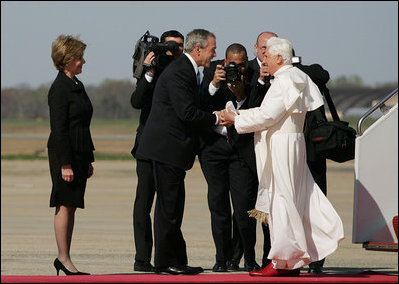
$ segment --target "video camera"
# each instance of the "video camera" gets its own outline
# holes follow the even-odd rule
[[[165,42],[166,43],[159,42],[159,38],[150,34],[148,30],[136,43],[135,50],[133,56],[134,61],[133,64],[133,76],[138,79],[140,78],[142,73],[144,69],[149,69],[154,68],[158,69],[163,69],[174,59],[173,55],[167,55],[166,52],[170,51],[173,53],[177,51],[179,47],[177,43],[173,41]],[[143,64],[146,57],[150,52],[154,52],[155,58],[150,65]]]
[[[242,75],[241,71],[241,67],[239,66],[234,62],[230,62],[229,64],[224,66],[223,69],[226,73],[226,83],[235,83],[241,81],[241,75]]]

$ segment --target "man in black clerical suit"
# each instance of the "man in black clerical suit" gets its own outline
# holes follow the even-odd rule
[[[266,93],[270,86],[270,81],[271,77],[262,66],[262,62],[266,48],[266,42],[270,37],[277,36],[274,32],[262,32],[258,37],[255,46],[255,50],[257,57],[249,62],[249,67],[252,73],[251,86],[251,91],[249,107],[255,107],[260,106]],[[319,157],[314,153],[312,145],[308,138],[308,134],[311,129],[317,126],[317,120],[327,120],[326,118],[324,106],[321,107],[313,111],[307,113],[305,121],[304,131],[307,153],[307,163],[310,170],[315,181],[325,195],[327,194],[326,167],[326,159]],[[329,79],[329,73],[318,64],[304,65],[298,62],[292,64],[307,74],[318,87],[322,94],[327,91],[326,84]],[[263,267],[270,249],[270,241],[267,241],[266,235],[271,235],[268,231],[268,227],[262,224],[265,239],[264,246],[264,253],[262,263],[262,267]],[[308,272],[317,273],[321,273],[324,262],[324,259],[319,261],[310,263]]]
[[[204,270],[200,267],[192,267],[188,266],[186,246],[181,227],[183,217],[185,198],[185,186],[184,182],[186,171],[192,167],[198,150],[198,136],[199,128],[212,128],[218,121],[217,114],[208,113],[199,109],[197,73],[200,66],[209,67],[212,58],[216,56],[216,38],[214,34],[206,30],[196,29],[186,35],[185,53],[167,66],[160,76],[155,87],[151,110],[142,134],[140,144],[137,150],[136,156],[152,160],[157,192],[154,220],[155,250],[155,269],[156,273],[181,274],[198,274]]]
[[[136,157],[136,152],[140,142],[140,138],[150,112],[155,85],[161,73],[166,66],[160,63],[152,64],[156,58],[155,52],[151,51],[145,58],[143,65],[148,67],[137,82],[136,90],[131,94],[131,104],[133,108],[141,110],[139,124],[136,135],[134,146],[131,153],[136,159],[137,186],[134,204],[133,216],[134,241],[136,250],[135,257],[134,270],[147,272],[154,271],[154,267],[151,264],[152,248],[153,244],[152,227],[150,215],[156,189],[155,189],[152,161]],[[162,43],[171,42],[175,42],[175,49],[166,51],[166,55],[171,59],[176,59],[183,54],[183,48],[184,36],[179,32],[175,30],[170,30],[163,33],[160,39]]]
[[[238,263],[235,269],[230,265],[233,256],[232,231],[233,217],[235,222],[235,237],[240,238],[245,260],[245,269],[249,271],[258,270],[259,266],[255,260],[256,220],[248,216],[248,211],[254,208],[256,200],[258,185],[254,148],[253,133],[238,135],[233,126],[227,128],[223,126],[215,126],[215,129],[201,130],[199,160],[208,185],[208,203],[211,215],[211,227],[216,250],[216,262],[213,268],[213,272],[225,272],[230,270],[238,270]],[[236,109],[243,109],[248,108],[248,97],[250,93],[250,86],[245,74],[248,60],[245,47],[235,42],[227,48],[225,59],[212,62],[210,68],[204,68],[204,76],[201,86],[201,108],[209,112],[217,111],[225,108],[227,102],[231,101]],[[234,213],[232,218],[230,202],[230,195]],[[225,70],[231,66],[231,72]],[[226,77],[227,72],[233,76]]]

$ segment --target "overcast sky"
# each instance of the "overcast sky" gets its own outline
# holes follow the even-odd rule
[[[259,33],[263,31],[274,31],[281,37],[291,41],[297,54],[301,56],[304,64],[319,63],[329,72],[332,79],[343,75],[348,76],[359,75],[364,84],[372,86],[388,82],[397,82],[398,76],[398,1],[304,1],[300,2],[282,1],[149,1],[101,1],[97,2],[73,1],[1,1],[1,88],[12,87],[24,84],[34,87],[53,82],[57,72],[51,60],[51,43],[61,34],[78,35],[87,45],[85,53],[86,64],[78,77],[86,84],[98,85],[105,79],[137,81],[132,76],[132,55],[136,41],[148,30],[154,35],[159,37],[165,30],[176,29],[184,35],[196,28],[208,29],[216,35],[217,43],[217,59],[222,59],[227,46],[235,42],[243,44],[247,49],[250,59],[254,58],[253,46]]]

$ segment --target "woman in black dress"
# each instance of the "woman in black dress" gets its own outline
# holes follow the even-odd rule
[[[52,52],[51,57],[56,68],[59,72],[48,93],[48,100],[50,115],[50,122],[51,132],[47,143],[50,170],[52,182],[52,189],[50,199],[50,207],[55,207],[54,226],[55,234],[58,250],[58,256],[53,262],[58,275],[60,269],[67,275],[77,275],[88,274],[77,270],[70,258],[70,249],[76,208],[84,208],[84,196],[87,179],[93,175],[94,148],[90,131],[90,124],[93,111],[92,105],[81,81],[77,80],[76,75],[82,73],[82,67],[85,62],[83,55],[86,45],[76,37],[61,35],[52,43]]]

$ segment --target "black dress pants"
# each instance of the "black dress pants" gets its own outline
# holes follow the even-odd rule
[[[242,241],[240,236],[239,233],[235,219],[233,221],[233,255],[232,260],[239,262],[240,261],[242,257],[244,252],[242,244]],[[268,226],[262,223],[261,226],[263,234],[263,246],[262,267],[263,267],[267,266],[271,261],[271,260],[267,258],[271,248],[270,231]]]
[[[324,194],[325,195],[327,196],[327,185],[326,170],[327,172],[326,163],[326,159],[317,159],[319,160],[311,161],[307,160],[307,164],[314,179],[316,183],[320,188]]]
[[[230,196],[234,212],[234,218],[237,224],[237,231],[242,242],[242,247],[245,260],[249,262],[255,261],[256,219],[248,217],[248,211],[254,208],[257,192],[257,177],[245,163],[243,160],[239,159],[238,154],[224,145],[217,153],[223,154],[222,149],[226,151],[225,155],[220,155],[211,160],[210,156],[200,158],[201,166],[208,185],[208,204],[211,215],[211,228],[216,250],[216,262],[223,263],[233,258],[232,227],[233,220],[230,202]],[[218,147],[214,144],[213,147]]]
[[[151,217],[150,215],[155,193],[156,191],[154,179],[153,166],[151,161],[140,159],[136,159],[136,171],[138,180],[133,212],[133,220],[134,238],[136,251],[135,258],[136,261],[146,261],[150,262],[151,258],[153,242]]]
[[[262,223],[261,225],[263,233],[264,238],[263,247],[262,268],[268,265],[271,261],[272,260],[268,259],[268,255],[270,251],[271,247],[270,233],[269,226]]]
[[[326,159],[322,158],[324,159],[320,159],[313,161],[307,161],[308,166],[313,177],[316,183],[320,188],[326,197],[327,195],[327,185],[326,170],[327,172],[326,163]],[[321,267],[323,267],[325,260],[325,258],[318,261]]]
[[[186,244],[181,230],[185,201],[185,186],[184,181],[186,173],[185,170],[166,164],[154,161],[155,182],[157,190],[157,195],[155,208],[154,223],[155,249],[155,267],[157,268],[178,265],[187,265],[187,259]]]

